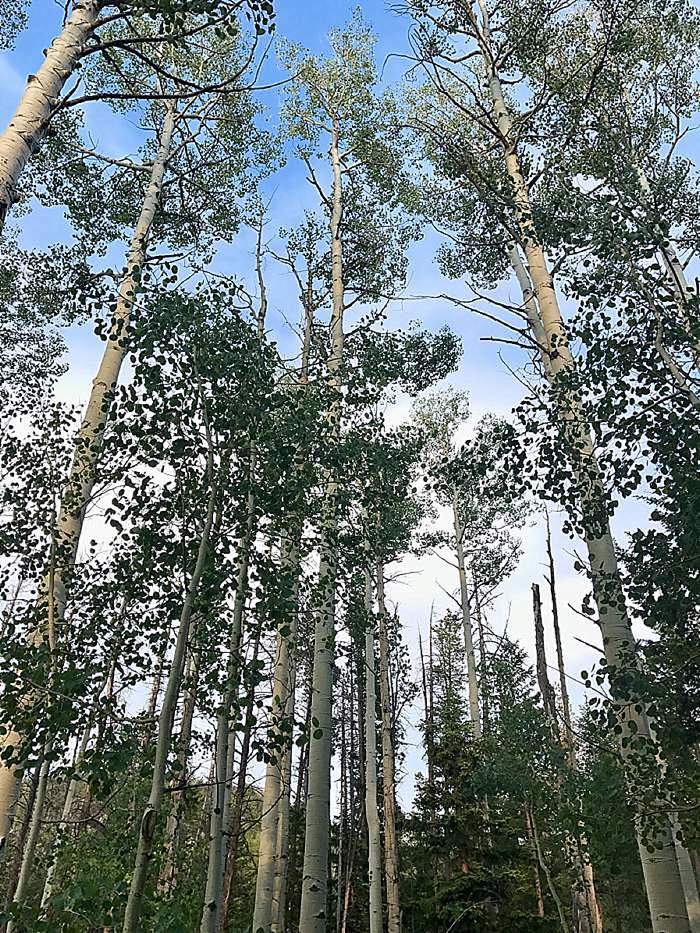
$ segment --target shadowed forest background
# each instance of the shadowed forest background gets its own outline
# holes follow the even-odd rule
[[[5,933],[478,933],[700,933],[700,335],[698,151],[700,12],[693,0],[373,0],[364,4],[253,0],[0,0],[0,338],[0,926]]]

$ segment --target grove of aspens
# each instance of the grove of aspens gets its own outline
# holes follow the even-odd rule
[[[683,0],[0,0],[0,349],[0,932],[10,933],[700,933],[700,1]]]

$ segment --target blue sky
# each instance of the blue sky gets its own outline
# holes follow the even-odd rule
[[[480,340],[498,333],[484,319],[446,303],[404,300],[395,303],[390,320],[400,325],[419,318],[432,330],[447,323],[463,340],[465,354],[459,371],[449,381],[470,391],[476,416],[490,410],[507,414],[523,392],[499,358],[497,345]],[[28,28],[21,34],[13,51],[0,54],[0,119],[7,121],[30,73],[37,68],[42,52],[60,27],[62,8],[51,0],[32,0]],[[400,570],[413,572],[388,588],[390,598],[399,604],[411,649],[415,658],[418,625],[425,625],[433,598],[438,611],[449,604],[436,584],[455,591],[457,582],[453,572],[438,559],[408,560]],[[542,579],[545,556],[543,529],[538,525],[525,529],[523,540],[525,554],[519,569],[506,584],[490,621],[493,627],[501,630],[507,621],[509,634],[532,649],[530,582]],[[314,0],[278,0],[277,34],[299,42],[315,51],[325,50],[327,30],[346,22],[356,3]],[[591,652],[575,639],[599,642],[597,630],[566,607],[568,603],[579,605],[587,583],[572,571],[574,550],[581,552],[581,544],[564,538],[557,532],[560,597],[570,671],[576,676],[582,667],[590,667]],[[271,237],[279,227],[299,221],[303,208],[314,204],[314,195],[297,164],[288,165],[267,182],[268,193],[274,193],[267,232]],[[61,397],[74,402],[84,401],[102,348],[88,325],[69,331],[69,371],[60,386]],[[91,105],[85,123],[102,150],[121,157],[134,151],[142,135],[136,126],[101,106]],[[407,295],[450,293],[464,298],[464,283],[444,281],[434,264],[435,235],[413,246]],[[408,22],[391,12],[381,0],[361,4],[365,16],[378,34],[378,58],[381,63],[389,53],[406,51]],[[286,345],[292,336],[283,319],[295,305],[293,287],[288,275],[271,263],[267,269],[271,301],[271,319],[281,343]],[[67,236],[60,209],[37,209],[20,221],[22,241],[29,246],[41,246]],[[253,237],[244,231],[234,244],[221,251],[221,267],[245,275],[249,273],[253,248]],[[632,504],[623,507],[616,523],[618,537],[635,524],[640,511]],[[277,91],[264,91],[260,100],[276,114],[278,104]],[[403,66],[399,59],[391,59],[384,76],[396,80]],[[504,355],[514,367],[525,361],[512,349],[503,349]],[[515,287],[505,284],[500,296],[516,298]],[[391,416],[397,420],[406,415],[408,407],[400,404]],[[403,796],[411,796],[412,779],[405,782]],[[274,76],[276,67],[271,59],[267,72]],[[574,685],[574,693],[580,700],[583,691]]]

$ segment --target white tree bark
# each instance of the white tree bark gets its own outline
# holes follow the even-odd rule
[[[126,350],[125,337],[135,296],[138,290],[140,272],[145,260],[149,237],[159,203],[176,117],[174,104],[167,103],[157,151],[128,254],[125,274],[120,285],[112,323],[100,365],[94,380],[83,420],[77,435],[72,465],[62,499],[57,522],[55,571],[47,573],[42,585],[39,606],[40,614],[44,605],[52,606],[57,618],[62,619],[65,612],[66,600],[65,578],[74,567],[86,510],[97,478],[97,464],[103,441],[107,420]],[[4,846],[10,827],[17,787],[15,767],[0,766],[0,851]],[[10,725],[0,744],[0,750],[21,745],[24,737]],[[38,625],[31,638],[39,645],[45,637],[43,625]],[[27,699],[28,709],[37,699],[30,695]]]
[[[384,806],[385,870],[387,901],[387,925],[388,933],[400,933],[401,925],[400,893],[399,888],[399,851],[396,818],[395,752],[393,734],[391,682],[390,684],[390,652],[384,582],[384,567],[380,562],[376,569],[377,581],[377,600],[379,616],[380,696],[382,719],[383,800]]]
[[[279,871],[288,823],[283,817],[283,811],[289,800],[289,782],[287,776],[287,763],[291,764],[291,732],[294,704],[294,657],[297,623],[297,611],[295,607],[291,618],[283,623],[290,628],[286,633],[278,632],[275,664],[273,675],[272,720],[270,732],[273,742],[272,757],[267,764],[263,796],[253,926],[254,933],[267,933],[279,923],[280,905],[276,898],[281,892]],[[296,577],[293,599],[295,605],[298,598],[298,576],[299,568],[298,549],[292,544],[285,562]]]
[[[50,753],[50,743],[44,750],[44,758],[39,773],[38,783],[30,827],[24,850],[19,876],[13,897],[13,905],[19,905],[23,903],[29,882],[41,826],[44,807],[46,799],[50,767],[48,757]],[[9,920],[6,929],[6,933],[14,933],[16,926],[13,920]]]
[[[576,365],[569,347],[558,299],[543,247],[533,228],[529,190],[519,159],[511,115],[496,68],[491,38],[487,0],[477,0],[480,13],[479,42],[488,83],[488,91],[501,142],[506,171],[510,180],[521,243],[525,254],[538,308],[538,314],[546,340],[548,378],[555,385],[558,376]],[[597,604],[607,663],[613,668],[623,668],[630,665],[630,652],[634,651],[635,641],[625,607],[615,547],[610,529],[608,525],[591,529],[586,536],[594,596]],[[689,933],[688,917],[674,847],[670,821],[661,819],[655,841],[658,848],[652,856],[638,838],[654,933]],[[585,514],[600,498],[602,492],[590,430],[573,398],[560,405],[560,419],[572,446],[578,448],[579,464],[574,464],[582,509]],[[646,712],[638,714],[628,701],[619,711],[623,728],[634,719],[637,737],[651,736]],[[633,749],[623,747],[622,752],[630,776],[635,766]],[[588,468],[584,472],[579,463],[585,463]]]
[[[179,850],[186,795],[185,785],[187,781],[193,723],[196,704],[199,668],[199,652],[196,648],[189,651],[185,673],[186,684],[182,705],[182,717],[178,739],[177,768],[171,782],[170,809],[166,824],[163,845],[163,856],[158,885],[159,893],[166,897],[172,896],[177,886]],[[189,642],[194,641],[197,625],[193,619]]]
[[[327,933],[327,882],[330,818],[330,777],[332,746],[332,690],[335,647],[336,537],[337,525],[337,484],[332,472],[326,481],[320,550],[319,572],[320,600],[315,623],[311,713],[312,717],[308,766],[308,785],[305,820],[305,844],[299,927],[306,933]],[[328,413],[329,426],[334,438],[339,436],[342,411],[342,396],[344,344],[343,322],[345,305],[341,227],[343,196],[338,122],[334,119],[332,127],[331,154],[333,177],[331,224],[332,294],[331,346],[327,366],[330,385],[336,396]]]
[[[165,776],[174,720],[183,674],[193,611],[208,558],[217,494],[214,471],[212,438],[206,413],[206,402],[202,396],[202,406],[208,445],[208,463],[207,470],[209,486],[207,509],[199,539],[196,561],[188,583],[179,619],[175,647],[158,722],[154,762],[149,797],[142,815],[133,873],[126,905],[122,933],[136,933],[139,928],[148,869],[152,857],[158,820],[161,812],[165,786]]]
[[[697,878],[690,852],[677,837],[681,829],[677,816],[672,814],[671,818],[677,862],[685,899],[691,933],[700,933],[700,899]]]
[[[365,570],[365,607],[367,611],[367,626],[365,638],[365,810],[368,832],[368,874],[369,896],[369,933],[382,933],[383,924],[382,889],[382,863],[381,838],[377,794],[376,684],[374,636],[374,622],[372,616],[372,584],[369,570]]]
[[[290,803],[292,772],[292,745],[288,744],[284,751],[282,766],[282,784],[277,826],[278,832],[274,870],[271,928],[272,933],[285,933],[286,894],[288,871],[289,836],[290,822]],[[290,692],[288,699],[287,714],[287,721],[293,724],[294,718],[296,683],[296,664],[292,665]]]
[[[239,691],[241,666],[241,646],[243,630],[243,621],[248,585],[251,548],[255,534],[255,499],[252,486],[256,472],[257,459],[256,444],[251,440],[249,462],[249,489],[246,508],[246,524],[238,544],[238,560],[236,589],[231,630],[229,637],[229,653],[224,690],[217,716],[215,739],[215,778],[210,815],[207,878],[200,929],[201,933],[218,933],[223,895],[227,845],[226,829],[230,808],[234,733],[231,729],[231,710]]]
[[[460,600],[468,680],[468,690],[470,717],[474,738],[480,738],[482,733],[479,703],[479,692],[475,656],[469,592],[468,587],[465,555],[464,550],[464,533],[460,521],[457,491],[453,487],[452,494],[452,504],[456,554],[460,587]]]
[[[283,933],[286,902],[286,890],[292,758],[292,730],[294,719],[296,679],[296,643],[299,606],[300,540],[303,523],[296,516],[283,546],[284,562],[293,577],[292,612],[288,634],[278,633],[276,659],[273,678],[272,725],[271,733],[276,745],[275,760],[268,762],[265,779],[253,924],[253,930],[268,933]],[[314,318],[312,281],[310,272],[306,295],[301,295],[304,314],[301,365],[298,381],[301,390],[307,389],[313,322]],[[300,448],[297,453],[296,471],[300,473],[304,463],[304,452]],[[286,731],[279,728],[282,722],[286,724]]]
[[[13,117],[0,139],[0,232],[4,225],[7,214],[15,198],[17,183],[26,164],[38,145],[50,121],[62,90],[67,80],[74,71],[98,20],[99,13],[105,4],[104,0],[76,0],[61,32],[53,41],[41,66],[35,74],[28,77],[27,85]]]

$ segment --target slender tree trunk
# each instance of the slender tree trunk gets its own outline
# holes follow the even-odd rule
[[[327,933],[327,880],[330,822],[330,777],[332,746],[332,692],[335,644],[335,629],[337,498],[336,480],[331,470],[326,482],[321,533],[319,571],[320,603],[316,617],[312,685],[312,728],[310,736],[303,877],[299,927],[306,933]],[[345,303],[341,225],[343,203],[342,178],[338,121],[333,118],[331,149],[333,180],[331,224],[332,296],[331,346],[327,366],[331,391],[335,394],[328,413],[329,430],[334,441],[339,437],[342,412],[342,377],[344,346],[343,322]]]
[[[239,543],[239,558],[237,572],[237,582],[231,630],[229,640],[229,656],[222,700],[218,711],[215,739],[215,750],[216,773],[210,819],[207,878],[203,910],[200,929],[202,933],[216,933],[220,923],[224,883],[226,846],[225,827],[230,797],[230,774],[229,753],[232,749],[231,713],[240,688],[241,662],[241,646],[245,606],[248,589],[250,558],[256,527],[255,496],[253,490],[257,459],[255,443],[251,439],[249,463],[249,489],[247,499],[246,524]]]
[[[346,672],[341,680],[340,687],[340,795],[338,821],[338,833],[336,879],[336,933],[340,933],[343,916],[343,908],[346,876],[346,870],[344,856],[345,852],[348,821],[348,731],[347,725],[348,707],[348,676]]]
[[[528,840],[533,856],[533,876],[536,904],[536,912],[538,917],[544,918],[545,914],[545,907],[542,889],[537,848],[535,844],[529,808],[525,808],[525,821]]]
[[[233,805],[230,800],[231,794],[227,795],[224,806],[225,814],[223,825],[224,848],[222,854],[222,860],[225,864],[225,871],[223,881],[223,891],[219,921],[219,929],[222,933],[227,929],[229,913],[232,905],[238,868],[238,855],[239,847],[244,835],[243,824],[243,817],[248,788],[248,768],[250,761],[250,749],[254,722],[253,711],[255,699],[255,690],[251,686],[245,711],[245,721]],[[258,627],[254,637],[251,668],[255,669],[260,645],[261,631]],[[227,773],[233,774],[233,755],[232,753]]]
[[[551,896],[555,903],[557,910],[562,933],[569,933],[569,928],[566,919],[562,903],[553,880],[550,868],[544,856],[536,823],[533,810],[528,806],[528,813],[527,817],[533,840],[537,857],[538,863],[544,874]]]
[[[419,629],[419,646],[421,662],[422,684],[423,690],[425,721],[425,743],[428,785],[432,793],[434,789],[434,778],[433,721],[433,713],[429,693],[427,675],[421,635]],[[432,606],[431,608],[431,621],[429,631],[429,637],[432,638]]]
[[[263,797],[253,927],[256,932],[269,933],[274,920],[278,921],[279,907],[275,901],[275,891],[283,834],[280,823],[285,800],[289,802],[289,784],[285,782],[285,769],[291,753],[291,736],[294,706],[294,656],[298,614],[297,607],[299,588],[299,554],[297,542],[286,544],[288,553],[283,561],[294,578],[292,601],[294,607],[290,619],[284,619],[277,636],[276,657],[273,674],[272,719],[270,731],[271,742],[270,759],[267,764]]]
[[[665,269],[667,282],[677,302],[684,324],[688,325],[688,303],[694,293],[688,282],[685,269],[675,248],[664,234],[660,227],[656,224],[654,232],[664,245],[657,245]],[[637,176],[644,200],[648,204],[653,198],[650,182],[642,166],[635,161],[631,165]],[[628,104],[631,104],[625,88],[623,92]]]
[[[564,389],[559,405],[562,427],[573,457],[573,465],[584,521],[594,597],[597,605],[607,664],[613,673],[611,684],[614,698],[619,699],[619,713],[624,735],[634,740],[621,748],[630,775],[635,768],[636,742],[652,736],[644,705],[626,696],[614,697],[618,687],[615,672],[636,666],[634,650],[635,641],[625,607],[615,547],[608,520],[600,517],[604,512],[604,494],[592,443],[590,427],[586,422],[575,397]],[[507,174],[511,183],[517,223],[534,291],[541,328],[533,329],[533,337],[539,343],[543,329],[546,342],[545,373],[555,389],[560,389],[562,379],[576,365],[569,346],[558,299],[543,247],[533,227],[529,189],[522,170],[510,112],[494,62],[486,0],[478,0],[482,26],[476,25],[488,81],[488,91],[499,132]],[[674,848],[670,821],[659,822],[654,842],[657,848],[652,855],[643,843],[640,826],[637,835],[654,933],[688,933],[689,927],[683,891]],[[628,727],[630,720],[635,722],[634,735]],[[643,706],[639,714],[634,706]]]
[[[196,648],[189,652],[185,677],[185,689],[182,707],[182,718],[178,740],[177,766],[171,781],[171,808],[167,818],[163,846],[164,851],[158,886],[161,895],[171,897],[177,887],[179,850],[187,791],[188,770],[190,758],[193,720],[196,706],[199,669],[199,653]]]
[[[368,832],[368,874],[369,896],[369,933],[382,933],[383,922],[382,889],[382,867],[381,839],[377,793],[376,691],[374,635],[374,623],[372,615],[372,588],[370,572],[365,570],[365,607],[367,611],[365,642],[365,809]]]
[[[395,757],[394,738],[394,724],[392,720],[392,701],[390,679],[390,652],[384,582],[384,567],[380,562],[376,569],[377,583],[377,598],[379,618],[380,696],[382,717],[383,791],[385,850],[385,871],[386,881],[388,933],[400,933],[401,921],[399,882],[399,852],[396,815]]]
[[[452,494],[452,504],[456,554],[458,568],[460,588],[460,600],[467,666],[470,718],[474,735],[477,739],[481,737],[481,723],[479,705],[479,695],[471,616],[470,600],[468,588],[466,564],[464,552],[463,531],[459,514],[459,506],[457,492],[453,487]]]
[[[290,838],[290,806],[293,748],[290,741],[283,751],[282,774],[282,793],[279,807],[278,822],[277,857],[275,864],[273,884],[273,905],[271,929],[273,933],[285,933],[286,895]],[[287,714],[288,722],[294,723],[296,683],[296,667],[294,663],[292,670],[290,692],[288,699]]]
[[[31,874],[36,848],[40,833],[50,771],[50,745],[46,746],[39,774],[37,788],[29,831],[24,849],[20,871],[12,902],[19,907],[23,904]],[[14,920],[10,920],[7,925],[7,933],[14,933],[15,927]]]
[[[53,881],[59,855],[69,823],[80,780],[74,775],[70,780],[66,792],[62,808],[60,821],[56,829],[56,835],[52,847],[51,855],[45,878],[41,900],[41,908],[45,909],[51,897],[53,890]],[[80,767],[86,752],[93,724],[91,720],[84,730],[76,756],[74,766],[75,770]]]
[[[549,719],[555,739],[559,737],[558,720],[558,714],[556,706],[554,691],[549,680],[547,668],[540,589],[538,584],[532,583],[534,625],[535,629],[536,661],[536,668],[538,684],[543,703],[545,713]]]
[[[674,843],[679,872],[683,888],[691,933],[700,933],[700,897],[698,889],[698,883],[691,854],[679,839],[678,836],[681,831],[681,827],[676,814],[672,814],[671,818]]]
[[[547,553],[548,557],[549,573],[546,578],[549,586],[552,611],[552,619],[555,638],[560,691],[564,724],[563,734],[566,745],[571,751],[571,759],[575,762],[573,733],[572,728],[571,707],[568,689],[559,618],[558,603],[556,587],[555,565],[553,552],[550,520],[548,512],[545,508]]]
[[[76,0],[62,30],[45,53],[45,59],[36,73],[28,76],[27,85],[17,108],[8,126],[0,138],[0,232],[4,224],[7,214],[16,196],[16,187],[25,165],[38,147],[53,115],[64,85],[75,69],[98,20],[99,13],[105,4],[104,0]]]
[[[165,667],[171,633],[169,624],[165,629],[162,642],[157,656],[155,669],[144,716],[145,720],[140,743],[141,757],[145,755],[152,740],[156,718],[156,711],[158,707],[158,702],[162,686],[163,675]]]
[[[559,619],[555,569],[549,513],[545,508],[547,553],[548,557],[549,573],[546,578],[549,585],[552,610],[552,618],[556,649],[563,717],[562,741],[568,752],[569,767],[577,769],[576,751],[572,726],[571,709]],[[582,879],[591,926],[592,933],[603,933],[602,911],[596,890],[593,865],[587,850],[587,842],[584,832],[579,832],[580,845],[577,854],[581,869]]]
[[[292,529],[288,533],[283,547],[285,567],[292,579],[292,614],[289,620],[284,620],[278,633],[276,659],[273,675],[272,722],[270,733],[273,743],[272,756],[267,765],[264,789],[253,927],[255,931],[282,933],[285,904],[291,782],[292,748],[296,677],[296,646],[299,606],[300,543],[303,523],[295,516]],[[313,289],[311,284],[302,298],[304,313],[301,368],[298,379],[299,386],[305,393],[308,383],[313,317]],[[303,467],[304,451],[299,449],[296,462],[296,475],[299,476]]]
[[[6,906],[12,902],[16,888],[22,864],[26,841],[31,825],[37,793],[41,765],[37,765],[30,776],[25,799],[24,812],[15,841],[15,852],[9,870],[5,901]],[[0,928],[5,933],[7,927],[4,923]]]
[[[250,559],[257,529],[255,487],[257,468],[257,445],[253,436],[249,439],[248,484],[245,527],[239,545],[239,562],[237,570],[237,582],[224,693],[217,716],[216,737],[216,780],[210,818],[208,861],[205,895],[200,928],[201,933],[215,933],[225,929],[236,867],[236,852],[241,825],[237,827],[233,858],[229,863],[228,851],[231,847],[230,825],[232,821],[230,802],[235,732],[231,727],[231,711],[240,691],[241,673],[241,646],[243,631],[243,620],[248,589]],[[257,228],[256,269],[259,286],[259,307],[256,321],[258,339],[263,340],[267,308],[267,295],[262,264],[262,241],[265,217],[261,214]],[[253,688],[249,700],[241,768],[245,771],[250,740]],[[246,787],[245,778],[236,810],[241,818]],[[254,657],[257,658],[260,636],[259,630],[255,637]]]
[[[139,925],[149,864],[152,858],[156,831],[161,812],[165,786],[165,776],[175,714],[183,674],[191,621],[201,581],[207,562],[216,501],[216,487],[214,482],[212,441],[207,423],[209,451],[208,475],[210,487],[207,511],[200,536],[196,561],[186,592],[180,615],[175,647],[159,718],[154,761],[149,798],[142,815],[133,873],[126,907],[122,933],[136,933]]]
[[[572,891],[572,895],[576,933],[603,933],[602,914],[596,892],[592,863],[582,847],[586,842],[585,835],[580,833],[580,844],[573,834],[567,832],[565,840],[566,854],[576,876]],[[543,700],[545,712],[551,724],[552,734],[555,740],[561,742],[557,710],[553,688],[549,682],[539,586],[532,584],[535,631],[536,659],[538,683]],[[576,771],[576,760],[569,755],[567,761],[569,769]],[[568,751],[566,743],[562,742],[564,748]]]
[[[57,566],[43,581],[40,603],[52,605],[59,621],[64,617],[66,602],[66,578],[74,567],[85,514],[96,479],[98,458],[102,445],[106,423],[126,350],[126,332],[142,266],[145,260],[149,236],[158,205],[175,123],[175,106],[169,103],[166,109],[157,152],[128,255],[125,275],[120,285],[115,312],[103,356],[93,385],[83,421],[76,439],[74,457],[58,515],[56,544]],[[16,766],[4,765],[0,767],[0,849],[2,849],[9,831],[17,789]],[[18,730],[10,726],[2,739],[0,750],[20,747],[25,739]],[[38,626],[32,637],[35,644],[40,644],[44,637],[43,626]],[[26,698],[27,712],[37,703],[37,697],[31,695]]]

